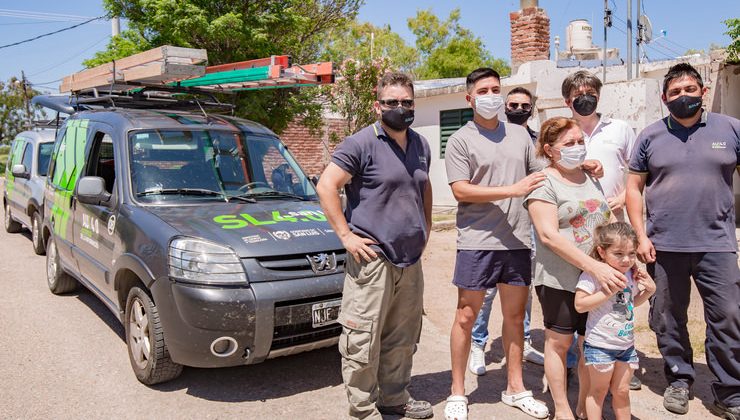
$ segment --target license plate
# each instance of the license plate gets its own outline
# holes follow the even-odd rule
[[[312,327],[315,328],[333,324],[338,322],[337,320],[341,306],[341,300],[335,300],[333,301],[329,301],[312,304]]]

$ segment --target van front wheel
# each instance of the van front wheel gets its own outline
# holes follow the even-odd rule
[[[46,253],[47,283],[50,290],[53,294],[62,294],[70,292],[76,288],[77,284],[76,280],[74,278],[64,271],[61,265],[54,237],[49,237]]]
[[[17,233],[22,230],[22,226],[20,223],[13,219],[9,205],[6,203],[4,206],[4,224],[6,232],[11,233]]]
[[[130,361],[133,369],[138,380],[144,384],[151,385],[171,380],[179,376],[182,371],[182,365],[172,362],[164,340],[164,334],[160,321],[157,307],[149,295],[139,287],[133,287],[128,294],[125,315],[125,323],[126,339]]]

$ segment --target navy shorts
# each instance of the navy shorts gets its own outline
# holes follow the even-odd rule
[[[496,287],[500,283],[517,286],[529,286],[531,282],[531,262],[529,249],[521,250],[457,250],[453,285],[463,289],[481,291]]]

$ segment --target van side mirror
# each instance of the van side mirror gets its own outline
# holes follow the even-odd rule
[[[310,178],[310,179],[314,186],[317,186],[319,181],[319,176],[315,175]]]
[[[30,179],[30,174],[27,170],[24,164],[17,164],[12,166],[12,175],[15,177],[19,178]]]
[[[80,179],[77,188],[77,198],[79,202],[94,205],[108,205],[111,195],[105,190],[105,182],[102,177],[87,176]]]

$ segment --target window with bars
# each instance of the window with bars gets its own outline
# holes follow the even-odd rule
[[[447,142],[450,136],[469,121],[473,120],[473,112],[472,108],[462,108],[464,109],[446,110],[440,111],[440,159],[444,159]]]

